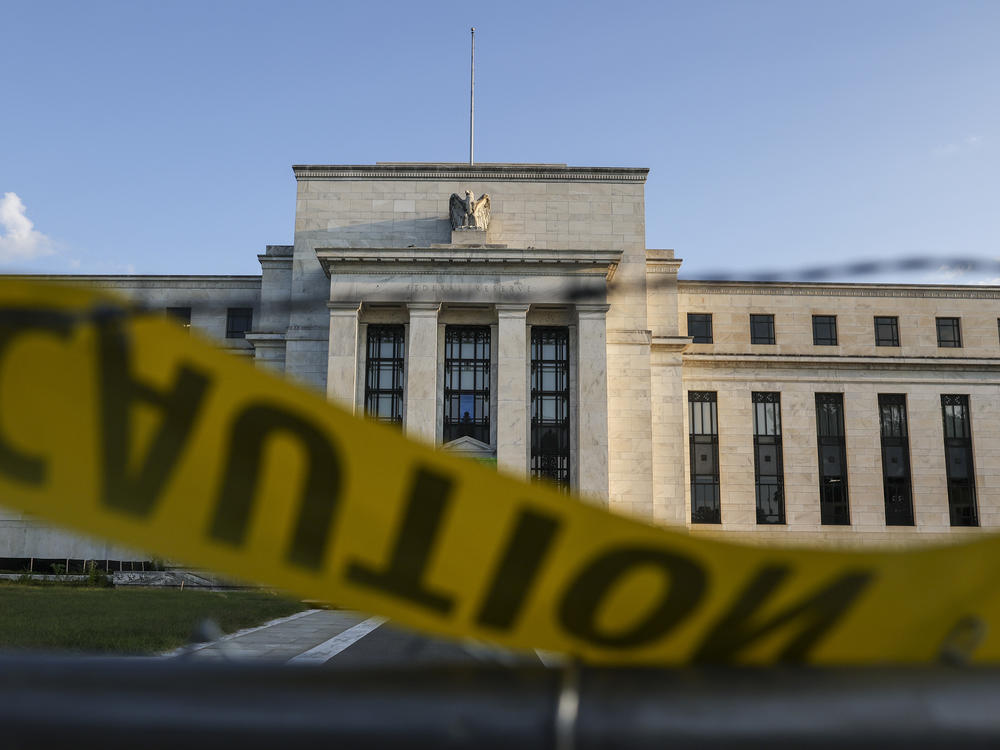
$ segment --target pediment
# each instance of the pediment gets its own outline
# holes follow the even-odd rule
[[[487,454],[492,455],[492,449],[489,445],[469,436],[463,436],[447,443],[442,446],[442,449],[450,452],[472,454]]]

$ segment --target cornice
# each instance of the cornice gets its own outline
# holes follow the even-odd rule
[[[853,355],[764,355],[742,354],[717,354],[686,352],[683,362],[713,367],[725,367],[737,364],[755,367],[774,367],[778,366],[815,368],[858,367],[884,369],[925,369],[1000,370],[1000,358],[972,357],[892,357]]]
[[[653,335],[651,341],[652,347],[656,350],[681,352],[685,351],[692,342],[692,337],[672,336],[657,336]]]
[[[218,288],[259,290],[261,285],[261,275],[73,275],[51,274],[0,274],[3,278],[28,280],[62,284],[85,285],[94,288],[123,289],[159,289],[163,288],[204,289]]]
[[[879,284],[827,284],[803,282],[729,282],[686,280],[681,278],[678,282],[678,291],[683,292],[703,294],[779,296],[869,297],[897,298],[1000,299],[1000,287],[981,287],[958,285],[901,285]]]
[[[328,276],[334,273],[382,273],[390,271],[408,274],[458,274],[481,273],[485,267],[492,273],[537,273],[563,275],[573,272],[599,274],[610,282],[621,259],[622,252],[615,250],[572,250],[516,249],[500,247],[440,246],[420,248],[316,248],[316,256]]]
[[[648,168],[594,167],[570,167],[559,164],[460,164],[405,163],[399,164],[351,165],[293,165],[293,171],[297,180],[451,180],[561,182],[644,183],[649,172]]]

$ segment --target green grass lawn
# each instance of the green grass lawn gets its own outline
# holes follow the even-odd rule
[[[155,654],[186,644],[196,624],[206,618],[213,618],[226,633],[300,611],[306,607],[303,603],[263,591],[216,592],[170,589],[124,589],[10,584],[0,586],[0,649],[70,650],[79,652],[129,654]]]

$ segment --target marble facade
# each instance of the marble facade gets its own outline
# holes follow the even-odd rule
[[[47,277],[62,283],[96,283],[156,306],[191,307],[191,325],[355,412],[364,413],[367,327],[388,324],[402,326],[404,337],[402,428],[409,436],[458,453],[495,460],[499,470],[525,477],[531,473],[531,330],[536,326],[565,328],[569,343],[570,485],[583,499],[650,520],[708,534],[768,543],[901,544],[978,532],[949,525],[940,395],[963,394],[970,396],[979,528],[1000,526],[1000,289],[994,287],[677,281],[681,261],[672,251],[645,248],[644,168],[585,168],[543,164],[389,164],[358,166],[296,165],[297,199],[293,245],[266,247],[257,277]],[[488,441],[462,438],[444,445],[443,404],[446,328],[453,325],[488,326],[491,333]],[[850,522],[843,526],[823,525],[820,518],[815,403],[817,391],[844,394]],[[882,393],[905,394],[908,406],[914,525],[886,526],[877,397]],[[780,392],[783,427],[785,524],[757,523],[751,393]],[[692,524],[688,400],[692,390],[718,394],[720,523]],[[0,517],[0,557],[60,557],[66,545],[32,520]],[[487,229],[453,229],[448,198],[468,192],[491,197]],[[225,339],[225,311],[230,307],[252,307],[255,323],[245,338]],[[875,347],[871,321],[879,315],[898,317],[900,347]],[[962,347],[939,348],[934,323],[939,316],[961,319]],[[774,315],[775,344],[750,344],[749,317],[753,314]],[[836,316],[838,345],[816,346],[812,337],[812,315]],[[712,315],[712,343],[693,343],[686,326],[688,313]],[[106,554],[95,542],[89,556]]]

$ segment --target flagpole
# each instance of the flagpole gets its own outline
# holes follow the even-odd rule
[[[470,167],[474,162],[474,101],[475,79],[475,28],[471,26],[471,56],[470,79],[470,142],[469,161]]]

